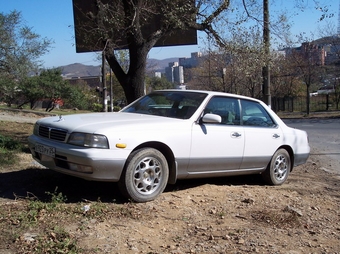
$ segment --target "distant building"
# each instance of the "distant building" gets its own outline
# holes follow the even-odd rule
[[[325,65],[325,57],[326,55],[323,46],[311,43],[309,43],[305,42],[307,43],[302,43],[301,47],[301,51],[305,56],[313,59],[315,63],[316,63],[319,65]]]
[[[313,41],[313,44],[318,45],[318,46],[323,48],[325,56],[325,65],[333,64],[335,63],[339,63],[340,59],[340,36],[338,35],[334,35],[336,36],[330,36],[321,38],[317,40]]]
[[[155,77],[160,78],[162,77],[162,73],[160,72],[155,72]]]
[[[189,58],[179,58],[179,66],[183,66],[185,68],[194,68],[198,66],[199,66],[200,62],[202,58],[202,53],[200,52],[193,52],[195,53],[191,53],[191,57]]]
[[[184,82],[184,73],[183,66],[179,66],[179,63],[177,62],[171,62],[168,67],[165,68],[165,75],[167,80],[172,83],[177,84],[183,84]]]
[[[335,63],[335,62],[339,61],[339,57],[340,43],[339,39],[335,40],[328,39],[331,37],[325,37],[312,42],[308,42],[302,43],[300,47],[292,48],[288,48],[284,49],[288,56],[294,52],[298,52],[305,57],[311,60],[316,64],[321,66]]]

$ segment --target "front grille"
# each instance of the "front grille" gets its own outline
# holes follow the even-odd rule
[[[44,126],[39,126],[39,136],[41,136],[50,139],[60,141],[65,141],[67,133],[67,131],[62,129],[53,128]]]

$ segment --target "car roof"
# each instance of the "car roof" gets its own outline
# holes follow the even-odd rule
[[[190,90],[172,89],[165,89],[161,90],[156,90],[152,92],[163,91],[180,92],[188,93],[192,92],[197,93],[205,93],[209,95],[210,96],[227,96],[239,99],[245,99],[263,103],[262,101],[251,97],[240,95],[229,93],[213,91],[203,90]]]

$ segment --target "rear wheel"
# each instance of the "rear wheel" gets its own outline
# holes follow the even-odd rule
[[[130,155],[128,159],[121,178],[119,182],[119,187],[123,195],[136,202],[145,202],[153,200],[163,192],[167,184],[169,172],[167,161],[163,154],[158,150],[151,148],[141,148],[143,149],[137,150]]]
[[[263,174],[262,173],[263,178],[268,184],[273,185],[280,185],[284,183],[288,177],[291,167],[291,159],[289,153],[284,149],[278,149],[274,154],[267,168]]]

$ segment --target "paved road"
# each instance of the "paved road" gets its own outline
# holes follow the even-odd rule
[[[307,131],[311,148],[311,155],[323,163],[325,169],[334,172],[340,173],[340,118],[329,119],[321,118],[316,119],[283,119],[286,124],[291,127],[302,129]]]

